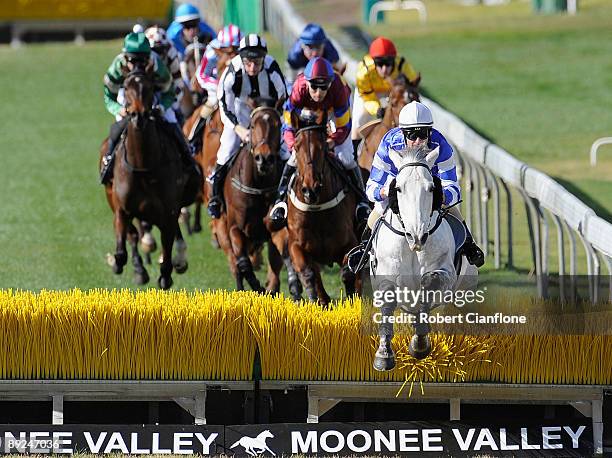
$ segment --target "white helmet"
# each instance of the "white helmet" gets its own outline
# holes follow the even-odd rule
[[[162,28],[158,26],[152,26],[145,30],[145,35],[149,41],[151,48],[158,52],[162,51],[163,52],[169,48],[170,44],[167,37],[166,31]]]
[[[433,124],[433,118],[430,109],[425,105],[416,101],[412,101],[403,107],[399,115],[399,127],[402,129],[406,129],[414,127],[431,127]]]

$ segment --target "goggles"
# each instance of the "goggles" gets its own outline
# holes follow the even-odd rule
[[[309,82],[310,86],[314,92],[314,90],[315,90],[328,91],[331,85],[331,81],[318,80],[314,80]]]
[[[431,127],[413,127],[415,128],[402,129],[405,139],[411,141],[415,141],[418,139],[424,140],[429,138],[431,134]]]
[[[377,67],[393,67],[395,62],[395,58],[393,57],[376,57],[378,58],[374,58],[374,62]]]

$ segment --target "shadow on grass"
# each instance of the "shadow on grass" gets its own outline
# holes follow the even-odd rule
[[[596,200],[594,199],[592,195],[586,193],[579,188],[573,183],[562,178],[557,176],[552,177],[560,184],[577,197],[588,206],[592,208],[598,216],[602,218],[611,223],[612,223],[612,213]]]

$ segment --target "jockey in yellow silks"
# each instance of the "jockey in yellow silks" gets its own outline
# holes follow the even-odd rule
[[[381,103],[381,97],[387,96],[391,88],[390,82],[401,74],[405,75],[409,82],[416,86],[420,81],[420,75],[404,57],[398,55],[396,48],[392,41],[383,37],[379,37],[370,44],[369,53],[359,62],[356,78],[356,89],[354,95],[352,117],[353,121],[351,135],[355,152],[357,150],[357,146],[361,139],[358,132],[360,127],[369,121],[377,118],[382,118],[384,114],[384,108]]]

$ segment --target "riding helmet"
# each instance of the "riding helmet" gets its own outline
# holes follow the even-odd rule
[[[247,58],[251,59],[263,57],[267,54],[267,45],[265,40],[257,34],[252,33],[243,37],[240,42],[239,49],[239,53],[242,58]]]
[[[412,101],[403,107],[399,115],[399,127],[402,129],[409,129],[415,127],[431,127],[433,124],[433,118],[430,109],[425,105],[416,101]]]
[[[397,54],[397,51],[392,41],[384,37],[377,37],[371,44],[369,49],[369,53],[372,58],[393,56],[394,58]]]
[[[319,45],[325,42],[326,36],[322,28],[319,24],[313,23],[308,23],[300,35],[299,39],[303,44],[308,45]]]
[[[124,40],[124,44],[123,51],[128,54],[144,54],[149,55],[151,51],[151,47],[149,41],[144,33],[132,33],[127,34]]]
[[[325,84],[333,80],[335,74],[331,63],[326,59],[322,57],[315,57],[309,61],[304,71],[304,75],[306,80],[314,83]]]
[[[195,20],[200,20],[200,15],[199,10],[194,6],[188,3],[180,5],[176,10],[175,15],[175,21],[182,24],[188,22]]]

